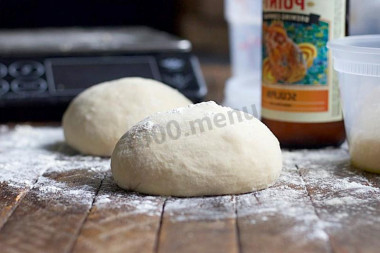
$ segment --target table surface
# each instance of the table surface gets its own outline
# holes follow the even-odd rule
[[[109,159],[80,155],[65,145],[61,127],[32,127],[25,124],[13,127],[0,126],[0,252],[7,252],[197,252],[293,252],[380,252],[380,176],[359,171],[350,167],[347,148],[315,150],[283,151],[284,166],[282,174],[275,185],[265,190],[239,195],[197,198],[182,198],[147,196],[121,190],[114,184],[110,172]]]

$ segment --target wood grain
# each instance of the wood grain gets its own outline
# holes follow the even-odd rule
[[[68,252],[71,248],[75,240],[85,218],[91,206],[93,199],[101,181],[101,177],[98,172],[85,169],[79,169],[77,170],[62,172],[47,172],[41,177],[33,189],[28,192],[23,200],[5,224],[0,234],[0,242],[1,252]],[[48,184],[53,181],[63,184],[59,191],[54,191]]]
[[[179,252],[186,253],[200,252],[217,253],[234,253],[238,252],[238,241],[236,232],[234,199],[230,196],[223,197],[195,198],[183,198],[168,199],[165,205],[162,224],[159,235],[158,250],[159,253],[175,253]]]
[[[271,253],[282,252],[280,253],[289,252],[295,253],[300,252],[331,252],[327,234],[321,226],[306,190],[300,177],[295,167],[285,167],[283,172],[278,182],[271,188],[254,193],[238,196],[238,223],[242,252],[266,252]]]
[[[79,155],[62,144],[61,128],[16,127],[10,131],[0,132],[0,252],[146,252],[150,253],[183,252],[243,252],[328,252],[341,253],[361,252],[366,253],[379,252],[380,216],[380,176],[356,170],[349,165],[347,148],[318,150],[284,151],[284,170],[279,180],[273,187],[252,193],[234,196],[195,198],[168,198],[140,195],[119,189],[114,183],[109,171],[109,160]]]
[[[5,182],[1,182],[3,183],[0,183],[0,231],[3,226],[12,213],[23,198],[28,190],[29,190],[29,187],[21,188],[16,188],[9,185]]]
[[[17,207],[20,202],[35,183],[40,175],[47,169],[46,165],[37,166],[36,159],[43,155],[45,159],[46,151],[36,149],[33,142],[26,140],[19,140],[20,137],[17,130],[21,127],[11,126],[0,126],[0,230],[12,213]],[[38,135],[31,134],[29,138],[38,138]],[[41,159],[41,163],[43,163],[44,159]],[[18,144],[17,141],[21,141]]]
[[[144,196],[126,192],[116,186],[110,174],[109,173],[103,182],[92,209],[83,227],[73,250],[73,252],[126,252],[131,253],[148,252],[154,252],[156,240],[156,236],[159,229],[162,208],[165,198]]]
[[[325,224],[325,229],[329,236],[333,250],[338,253],[362,252],[371,253],[379,252],[380,246],[380,241],[378,237],[380,233],[380,191],[378,187],[363,176],[364,173],[353,168],[349,164],[349,157],[345,150],[330,150],[326,151],[313,151],[305,152],[302,158],[298,163],[299,170],[305,182],[310,196],[316,209],[318,216]]]

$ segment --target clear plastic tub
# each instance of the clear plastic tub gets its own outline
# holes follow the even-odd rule
[[[238,0],[225,0],[225,16],[229,25],[230,51],[232,67],[232,78],[227,82],[225,92],[225,99],[224,104],[237,109],[243,109],[242,106],[250,107],[253,103],[259,111],[261,103],[261,39],[262,17],[262,0],[256,0],[244,1]]]
[[[338,72],[341,96],[343,105],[343,110],[350,151],[351,161],[354,166],[371,172],[380,173],[380,35],[370,35],[366,36],[353,36],[334,40],[328,43],[328,46],[332,51],[334,62],[334,68]]]
[[[260,77],[250,77],[246,78],[242,77],[236,78],[231,78],[227,81],[225,91],[225,96],[224,105],[226,105],[245,112],[249,113],[253,115],[260,120],[261,94],[261,85],[255,85],[256,83],[260,83],[261,81]]]

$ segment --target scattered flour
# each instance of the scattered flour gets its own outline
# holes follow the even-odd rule
[[[130,216],[142,214],[150,216],[161,216],[162,207],[164,202],[164,198],[158,197],[149,196],[145,196],[139,195],[135,193],[117,192],[120,190],[116,190],[116,192],[105,193],[100,192],[97,196],[94,204],[96,208],[101,209],[116,209],[121,210],[121,212]]]
[[[98,209],[117,210],[117,213],[120,213],[124,216],[129,216],[138,215],[142,214],[150,216],[161,216],[162,209],[165,199],[164,197],[140,195],[140,194],[128,192],[118,187],[113,180],[112,175],[110,171],[108,171],[103,181],[97,196],[95,197],[94,207]]]
[[[220,196],[216,197],[194,198],[172,198],[167,201],[165,207],[165,215],[167,215],[172,219],[176,221],[199,220],[219,220],[224,219],[235,218],[235,201],[234,197],[230,196]]]
[[[170,198],[166,200],[165,213],[170,219],[180,222],[191,220],[206,220],[235,219],[236,207],[238,216],[251,224],[259,225],[279,220],[288,221],[290,225],[284,233],[295,238],[302,238],[306,241],[315,240],[328,241],[327,232],[336,229],[353,215],[363,223],[380,224],[380,218],[377,214],[380,201],[380,190],[365,178],[361,172],[349,168],[347,149],[325,149],[325,150],[289,152],[284,150],[284,170],[276,184],[268,189],[243,195],[200,198]],[[127,193],[121,190],[115,185],[109,172],[109,159],[79,155],[65,146],[61,127],[41,127],[17,126],[13,129],[0,125],[0,182],[16,188],[32,188],[41,199],[58,197],[66,199],[68,203],[93,200],[97,188],[93,185],[75,184],[76,173],[86,173],[90,178],[101,179],[105,177],[104,182],[94,202],[95,208],[120,209],[131,215],[145,214],[150,215],[160,215],[165,198]],[[56,175],[68,175],[70,184],[65,181],[54,179]],[[152,122],[147,121],[144,127],[152,127]]]
[[[292,224],[284,233],[298,242],[302,239],[306,240],[317,240],[328,241],[328,233],[332,231],[339,231],[342,225],[351,222],[350,216],[354,216],[357,224],[380,224],[380,220],[378,207],[380,203],[380,190],[365,178],[361,172],[350,168],[347,150],[337,149],[327,149],[314,151],[284,152],[284,169],[277,183],[271,188],[254,193],[255,198],[250,194],[238,196],[238,217],[245,217],[253,224],[266,223],[270,224],[273,220],[282,222],[287,221]]]
[[[96,200],[95,205],[100,208],[105,207],[106,207],[112,202],[110,196],[111,195],[105,194],[101,195],[98,195],[96,198]]]
[[[74,177],[76,172],[84,171],[90,176],[94,178],[98,177],[100,181],[104,177],[104,173],[109,170],[109,159],[79,155],[65,145],[61,127],[33,127],[25,125],[14,126],[15,129],[1,130],[0,141],[0,183],[15,188],[33,188],[37,194],[38,198],[43,199],[59,198],[77,202],[86,202],[95,194],[96,190],[88,185],[78,183],[76,186],[70,185],[50,177],[51,174],[63,174],[71,173]],[[69,150],[68,154],[61,151]],[[7,129],[3,125],[0,129]],[[75,182],[75,178],[70,180]]]
[[[42,148],[50,144],[54,144],[58,142],[63,141],[63,133],[61,129],[56,127],[34,127],[27,125],[16,125],[8,134],[4,134],[0,135],[0,150],[13,149],[24,149]]]

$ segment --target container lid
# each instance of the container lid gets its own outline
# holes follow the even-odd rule
[[[332,50],[333,60],[334,58],[334,69],[341,72],[352,74],[362,75],[369,76],[380,76],[380,35],[365,35],[363,36],[350,36],[330,41],[327,46],[328,48]]]

